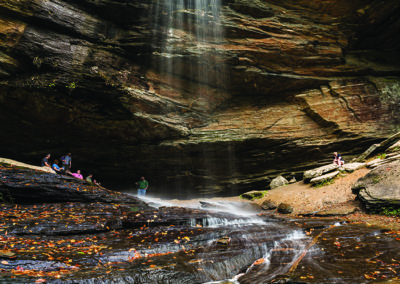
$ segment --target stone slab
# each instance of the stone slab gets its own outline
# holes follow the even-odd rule
[[[324,181],[327,180],[331,179],[338,175],[340,172],[341,171],[337,171],[330,173],[320,176],[317,177],[310,180],[311,185],[312,184],[316,184]]]
[[[318,177],[326,173],[336,170],[338,167],[338,165],[331,163],[333,164],[326,165],[315,169],[309,170],[304,172],[304,178],[305,180],[312,179],[316,177]]]

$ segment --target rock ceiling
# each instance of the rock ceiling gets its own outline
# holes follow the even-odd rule
[[[332,150],[338,150],[349,157],[399,130],[400,52],[400,3],[396,1],[335,0],[315,1],[243,1],[239,0],[215,1],[76,1],[27,1],[5,0],[0,5],[0,156],[36,163],[47,152],[59,155],[72,150],[75,163],[85,172],[92,171],[104,180],[131,181],[145,174],[160,192],[166,189],[178,195],[188,191],[198,193],[236,194],[247,190],[264,188],[275,175],[297,175],[311,165],[329,162]]]

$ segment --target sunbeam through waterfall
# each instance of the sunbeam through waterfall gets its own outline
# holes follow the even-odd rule
[[[225,97],[219,93],[225,91],[229,82],[224,58],[226,43],[223,25],[223,14],[221,10],[221,0],[168,0],[166,1],[157,1],[153,8],[155,16],[153,27],[153,61],[158,63],[154,68],[160,75],[160,79],[163,83],[163,90],[158,90],[159,94],[164,94],[174,100],[179,99],[183,107],[191,107],[202,117],[207,116],[209,121],[213,121],[213,111],[218,105],[216,98]],[[197,159],[191,167],[184,167],[179,161],[181,157],[175,157],[178,162],[174,163],[171,169],[173,177],[174,191],[184,191],[182,185],[185,178],[198,176],[205,177],[200,181],[209,188],[214,186],[222,176],[230,177],[235,173],[234,164],[235,149],[232,143],[228,148],[221,151],[210,146],[209,141],[202,139],[202,134],[197,133],[196,140],[198,147]],[[198,194],[206,196],[225,190],[221,188],[214,188],[214,193],[200,188],[202,184],[196,184],[200,187]],[[222,154],[229,163],[222,165],[216,162]],[[183,192],[179,192],[180,197],[186,194]],[[217,172],[221,174],[216,178]]]

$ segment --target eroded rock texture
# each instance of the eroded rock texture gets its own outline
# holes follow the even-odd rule
[[[234,194],[265,187],[270,179],[282,174],[291,177],[318,163],[326,163],[334,150],[341,152],[345,158],[364,150],[373,142],[381,140],[399,130],[400,53],[400,3],[396,1],[353,0],[295,1],[246,1],[238,0],[214,1],[143,1],[77,1],[43,0],[27,1],[5,0],[0,3],[0,110],[1,156],[37,163],[46,152],[63,155],[65,151],[73,151],[75,165],[87,172],[91,170],[104,180],[130,181],[144,174],[151,181],[154,191],[167,192],[171,196],[190,192],[198,194],[214,193]]]

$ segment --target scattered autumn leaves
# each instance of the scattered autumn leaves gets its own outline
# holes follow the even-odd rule
[[[124,265],[137,261],[151,269],[157,269],[160,267],[152,262],[152,258],[166,257],[177,252],[194,253],[190,249],[190,235],[194,234],[194,230],[176,230],[173,225],[168,226],[163,230],[154,230],[149,225],[161,219],[157,212],[133,212],[129,206],[123,206],[116,204],[89,204],[68,204],[20,205],[2,205],[0,216],[0,277],[15,278],[22,277],[32,279],[38,283],[45,282],[49,279],[57,279],[70,276],[80,271],[89,269],[108,274],[115,270],[125,270]],[[126,230],[115,230],[113,223],[135,222],[142,225],[136,229]],[[160,242],[168,243],[167,247],[174,251],[152,251],[152,246]],[[31,260],[38,263],[35,267],[28,267],[23,260]],[[99,229],[96,235],[90,234],[95,228]]]

